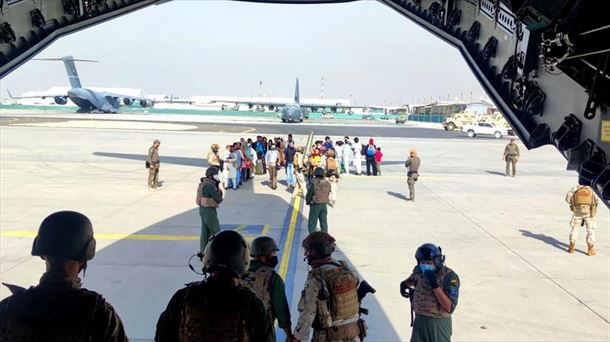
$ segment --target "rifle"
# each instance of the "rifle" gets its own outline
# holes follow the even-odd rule
[[[358,286],[357,290],[357,294],[359,303],[361,303],[365,296],[369,293],[373,294],[377,292],[376,291],[366,280],[362,280]],[[362,314],[368,315],[369,311],[368,309],[361,307],[359,309],[359,313]]]
[[[402,281],[401,284],[400,292],[403,297],[409,299],[411,308],[410,312],[411,316],[411,321],[410,326],[413,327],[414,321],[413,300],[414,293],[415,291],[414,287],[410,287],[406,285],[406,281]]]

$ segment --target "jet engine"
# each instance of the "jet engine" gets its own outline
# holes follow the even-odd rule
[[[270,111],[274,111],[275,107],[274,105],[269,105],[269,109]]]
[[[154,102],[150,100],[140,100],[140,106],[143,107],[152,107],[154,104]]]
[[[67,97],[59,96],[55,96],[54,98],[54,102],[59,105],[63,105],[67,104]]]
[[[127,106],[129,106],[133,104],[134,100],[129,98],[124,98],[123,100],[123,104]],[[145,107],[144,105],[143,107]]]

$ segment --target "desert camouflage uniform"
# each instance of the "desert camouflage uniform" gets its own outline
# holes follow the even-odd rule
[[[160,156],[159,158],[158,148],[153,145],[149,148],[147,160],[149,164],[149,169],[148,186],[151,188],[156,188],[159,184],[158,180],[158,176],[160,165]]]
[[[584,222],[587,233],[587,244],[592,246],[595,242],[595,218],[598,202],[596,197],[591,190],[592,196],[591,203],[594,205],[573,205],[574,194],[579,190],[585,187],[584,185],[577,185],[568,192],[566,196],[566,202],[570,204],[573,214],[570,222],[571,230],[569,238],[571,243],[575,243],[578,236],[578,231]]]
[[[294,337],[302,341],[309,341],[309,334],[310,328],[313,328],[313,333],[312,342],[360,342],[361,340],[359,336],[335,340],[331,340],[327,339],[326,332],[323,327],[333,327],[358,322],[359,315],[339,321],[332,321],[331,309],[327,300],[321,300],[318,295],[323,288],[328,292],[329,290],[322,280],[322,276],[318,274],[318,267],[323,271],[337,267],[336,262],[332,261],[329,263],[323,264],[309,271],[301,296],[298,306],[299,317],[294,332]],[[356,279],[358,275],[351,271]],[[343,262],[342,265],[347,265]]]

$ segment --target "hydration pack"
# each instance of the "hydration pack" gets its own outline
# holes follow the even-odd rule
[[[573,205],[577,206],[582,205],[587,205],[591,206],[593,203],[593,194],[590,187],[582,187],[575,192],[573,196]]]

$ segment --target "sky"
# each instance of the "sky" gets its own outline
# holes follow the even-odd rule
[[[293,97],[296,76],[300,81],[302,98],[335,98],[350,99],[357,105],[398,105],[459,97],[479,99],[484,93],[457,50],[416,25],[390,8],[376,1],[368,0],[339,4],[311,5],[287,5],[221,1],[174,0],[163,4],[149,7],[59,39],[39,54],[36,58],[49,58],[72,55],[76,58],[99,60],[99,63],[78,63],[77,67],[83,86],[137,88],[148,94],[164,94],[185,97],[196,95],[251,96]],[[7,87],[14,94],[69,85],[63,65],[58,62],[29,61],[0,81],[2,96],[6,97]],[[322,95],[321,78],[325,77]]]

